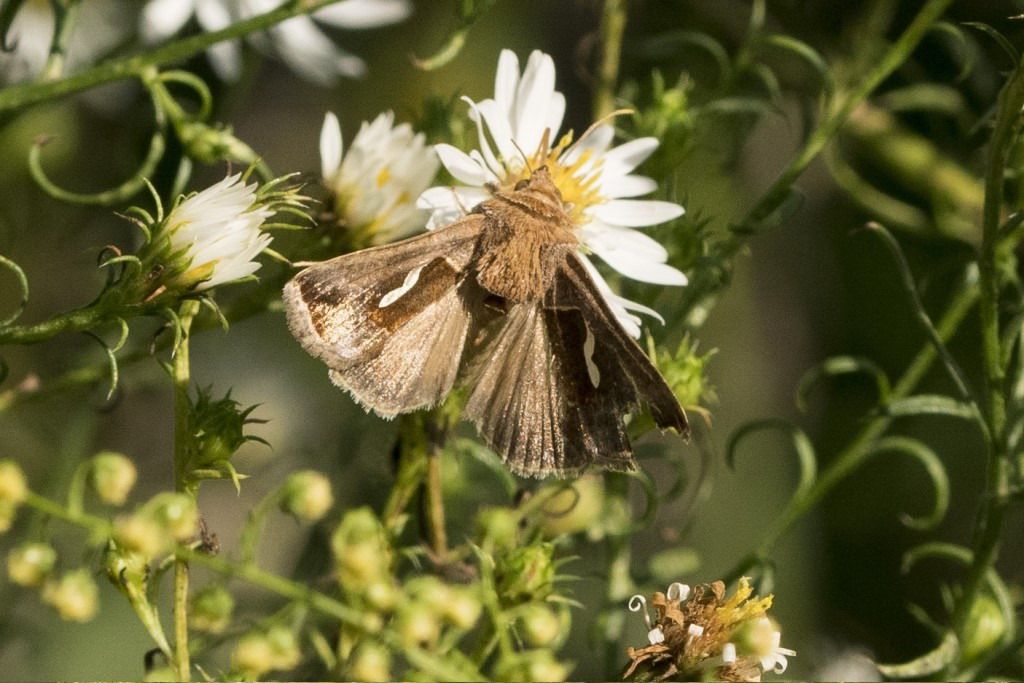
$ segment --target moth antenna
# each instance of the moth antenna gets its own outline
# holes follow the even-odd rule
[[[544,153],[549,150],[551,132],[550,127],[546,127],[543,132],[541,140],[536,153],[539,158],[544,158],[548,155]]]
[[[570,153],[584,140],[588,137],[601,126],[609,120],[618,116],[632,114],[636,112],[632,109],[624,108],[612,111],[591,124],[579,138],[568,147],[564,153],[566,156]]]
[[[534,171],[530,163],[529,159],[515,139],[513,138],[511,141],[516,150],[518,151],[522,158],[526,167],[532,177]]]

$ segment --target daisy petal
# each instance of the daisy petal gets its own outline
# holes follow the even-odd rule
[[[495,80],[495,94],[494,98],[500,109],[507,117],[511,114],[513,102],[519,81],[519,61],[514,51],[503,49],[500,55]]]
[[[343,0],[343,1],[323,8],[312,14],[315,19],[339,28],[352,29],[364,29],[392,24],[405,20],[412,12],[412,4],[407,0]]]
[[[548,104],[555,91],[555,69],[552,57],[536,50],[531,54],[518,87],[513,126],[516,140],[527,154],[532,154],[538,147],[547,123]]]
[[[668,252],[661,244],[647,235],[633,229],[607,225],[595,221],[585,226],[580,230],[583,243],[587,246],[595,249],[600,248],[626,251],[653,262],[662,263],[667,262]]]
[[[598,182],[599,191],[605,196],[611,198],[621,198],[642,196],[650,193],[657,189],[657,182],[650,178],[636,175],[616,176],[608,174],[603,174]]]
[[[558,131],[561,129],[566,107],[566,101],[565,97],[561,92],[555,91],[549,100],[548,107],[546,126],[551,132],[552,143],[556,141]]]
[[[649,157],[658,147],[659,141],[651,136],[630,141],[610,150],[603,156],[605,167],[610,172],[627,173],[633,170]]]
[[[639,227],[655,225],[671,220],[683,215],[685,209],[677,204],[665,201],[649,200],[630,200],[617,199],[595,206],[592,210],[592,215],[600,220],[613,225],[632,227]]]
[[[434,150],[449,173],[461,182],[470,185],[480,186],[487,182],[487,177],[484,170],[473,158],[451,145],[442,143],[434,146]]]
[[[145,5],[142,12],[140,30],[144,41],[151,43],[157,42],[175,34],[183,28],[193,14],[195,8],[193,0],[152,0]]]
[[[322,178],[329,181],[336,175],[340,167],[343,153],[343,141],[338,118],[331,112],[327,112],[322,126],[319,143],[322,170]]]
[[[625,276],[635,280],[656,284],[680,286],[687,284],[687,277],[672,266],[647,259],[640,255],[623,248],[611,247],[607,244],[590,245],[594,252],[613,268]]]

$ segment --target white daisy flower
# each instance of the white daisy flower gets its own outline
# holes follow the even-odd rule
[[[659,145],[656,138],[640,138],[612,148],[614,126],[600,122],[573,144],[571,133],[558,138],[565,110],[565,96],[555,89],[555,67],[551,56],[534,50],[521,74],[516,54],[504,49],[498,61],[494,98],[476,102],[466,99],[472,109],[471,116],[478,128],[479,148],[467,154],[448,144],[435,146],[442,163],[462,186],[430,188],[420,196],[419,205],[433,211],[428,228],[434,228],[459,219],[466,210],[489,197],[488,183],[509,191],[534,168],[546,165],[572,213],[583,250],[593,253],[624,276],[644,282],[680,286],[688,282],[684,274],[667,263],[668,253],[662,245],[636,229],[659,224],[682,216],[684,208],[668,201],[632,199],[653,192],[657,186],[653,179],[631,174]],[[583,259],[621,325],[634,337],[640,337],[640,320],[631,310],[660,318],[655,311],[615,294],[587,258]]]
[[[337,116],[329,112],[325,117],[320,136],[320,151],[323,182],[334,195],[334,208],[339,220],[347,229],[371,237],[372,243],[383,244],[407,236],[424,225],[428,214],[416,206],[416,199],[433,181],[439,167],[437,156],[425,142],[424,134],[416,134],[408,123],[395,125],[393,112],[382,113],[371,122],[364,122],[347,152],[343,154],[343,141]]]
[[[50,0],[28,0],[18,9],[6,37],[9,45],[13,44],[14,48],[11,52],[0,51],[0,83],[12,83],[21,82],[39,77],[48,58],[54,31],[54,14]],[[95,0],[82,4],[77,15],[75,29],[70,39],[64,67],[65,73],[85,64],[91,64],[116,47],[124,38],[126,33],[120,21],[125,9],[122,3],[111,0]]]
[[[402,21],[412,13],[411,0],[343,0],[318,10],[310,16],[301,15],[285,21],[260,34],[250,35],[250,42],[261,50],[275,54],[299,75],[321,84],[331,85],[340,77],[357,77],[365,74],[365,64],[360,58],[342,50],[318,27],[317,21],[337,28],[357,30],[382,26]],[[159,42],[179,32],[194,15],[203,31],[216,31],[238,21],[271,11],[283,4],[286,0],[148,0],[142,12],[140,31],[146,42]],[[210,48],[208,54],[218,75],[225,80],[237,80],[241,70],[241,47],[238,40],[222,42]]]
[[[240,174],[233,174],[201,192],[186,196],[171,210],[164,221],[162,229],[168,237],[172,253],[184,253],[189,265],[177,280],[200,291],[250,275],[260,268],[260,264],[254,260],[271,242],[271,236],[261,230],[261,225],[275,212],[257,201],[255,183],[245,185]]]

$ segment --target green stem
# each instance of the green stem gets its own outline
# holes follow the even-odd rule
[[[442,487],[442,448],[433,443],[427,454],[427,462],[424,501],[428,541],[435,557],[442,561],[448,556],[448,549]]]
[[[731,234],[716,247],[717,255],[723,264],[728,264],[744,247],[751,237],[759,232],[762,223],[782,206],[790,195],[792,186],[842,127],[856,108],[897,68],[909,57],[922,38],[950,5],[953,0],[928,0],[904,32],[886,52],[881,59],[846,95],[821,122],[788,165],[744,217],[733,226]],[[699,269],[683,294],[683,310],[687,311],[691,321],[704,321],[710,300],[728,283],[728,265],[724,269],[710,268]]]
[[[159,66],[182,61],[218,43],[263,30],[297,15],[311,13],[323,7],[333,4],[340,0],[291,0],[276,9],[231,25],[219,31],[202,33],[172,42],[148,52],[107,61],[72,76],[53,81],[15,85],[0,91],[0,112],[10,110],[88,89],[101,84],[137,76],[148,66]]]
[[[609,114],[615,109],[614,101],[620,66],[622,40],[627,18],[627,0],[605,0],[600,24],[601,46],[601,59],[598,72],[598,79],[594,99],[593,112],[596,120]]]
[[[40,77],[40,81],[53,81],[60,78],[63,73],[66,62],[67,52],[79,10],[80,0],[52,0],[54,15],[54,33],[48,57]]]
[[[309,607],[324,615],[335,619],[381,642],[388,647],[400,653],[413,665],[437,680],[468,681],[484,680],[480,672],[463,663],[456,665],[416,647],[406,647],[396,635],[387,631],[376,632],[380,625],[362,611],[348,606],[333,598],[310,588],[306,585],[263,570],[252,564],[236,564],[222,557],[208,555],[185,546],[180,546],[175,549],[176,556],[229,578],[236,578]],[[109,538],[113,530],[110,522],[103,518],[83,512],[72,512],[59,504],[34,492],[29,492],[24,504],[38,511],[89,531],[93,538]]]
[[[44,341],[64,332],[78,332],[93,328],[110,319],[110,313],[105,306],[92,305],[56,316],[48,320],[39,323],[27,325],[14,325],[6,327],[0,327],[0,345],[15,344],[30,344]]]
[[[191,404],[189,396],[190,378],[189,337],[191,324],[200,307],[199,301],[192,300],[182,303],[179,313],[182,341],[175,350],[172,365],[175,422],[174,435],[174,465],[175,489],[194,497],[196,492],[190,482],[188,468],[191,437],[189,422]],[[174,664],[180,681],[190,681],[190,666],[188,628],[189,565],[186,559],[177,554],[174,569],[174,613],[175,635]]]
[[[963,630],[986,575],[996,562],[1003,524],[1009,502],[1010,474],[1011,466],[1006,436],[1005,370],[1002,363],[999,322],[999,255],[1006,253],[1000,244],[999,234],[1002,215],[1005,174],[1009,151],[1020,130],[1021,110],[1024,105],[1024,62],[1014,71],[1000,93],[994,129],[989,143],[986,169],[981,251],[979,256],[982,351],[987,399],[986,419],[991,436],[987,457],[986,489],[977,522],[973,557],[954,616],[954,628],[963,643]]]

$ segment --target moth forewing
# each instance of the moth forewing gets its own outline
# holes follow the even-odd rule
[[[398,243],[349,254],[307,268],[285,286],[284,297],[289,328],[307,351],[327,364],[333,382],[349,391],[363,406],[385,417],[433,405],[447,394],[457,378],[463,347],[472,317],[467,307],[480,296],[465,292],[472,286],[464,276],[480,231],[479,216],[471,216],[451,226]]]

